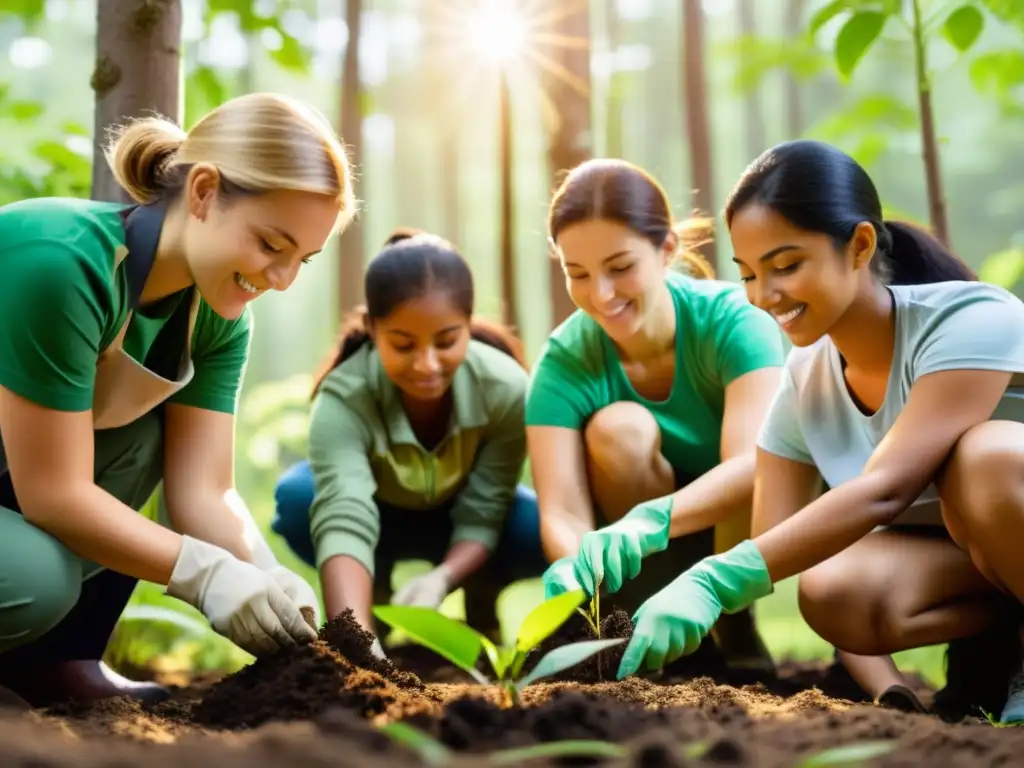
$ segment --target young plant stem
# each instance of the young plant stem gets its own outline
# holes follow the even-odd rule
[[[922,146],[931,226],[935,235],[947,248],[951,247],[946,201],[944,195],[931,94],[931,80],[927,68],[925,32],[921,11],[921,0],[912,0],[913,19],[912,28],[914,59],[922,134]]]

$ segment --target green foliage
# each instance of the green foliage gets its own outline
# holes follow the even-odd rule
[[[868,11],[881,13],[886,15],[900,12],[900,0],[832,0],[816,12],[812,17],[809,23],[809,31],[812,36],[833,19],[847,13],[855,13],[859,11]]]
[[[973,4],[965,4],[951,12],[942,27],[942,34],[958,51],[965,52],[971,48],[982,32],[984,27],[984,17],[980,10]]]
[[[30,29],[45,17],[45,0],[5,0],[0,6],[0,18],[5,14],[13,15],[20,18]]]
[[[463,669],[483,685],[489,682],[475,667],[481,648],[485,651],[494,673],[495,682],[507,691],[514,703],[518,702],[520,692],[525,686],[577,664],[592,655],[624,641],[620,639],[572,643],[558,648],[545,655],[528,675],[520,679],[523,665],[531,651],[560,627],[584,601],[586,595],[581,589],[552,598],[534,607],[521,623],[513,646],[497,646],[492,641],[469,626],[448,617],[435,610],[421,607],[386,605],[374,607],[374,615],[386,623],[406,633],[415,641],[429,648]]]
[[[32,146],[28,157],[10,157],[0,150],[0,205],[22,199],[45,196],[60,196],[87,197],[91,186],[92,158],[72,149],[71,143],[74,138],[88,135],[88,131],[77,123],[69,122],[61,126],[57,135],[41,134]],[[42,103],[11,98],[7,84],[0,84],[0,130],[7,124],[19,130],[37,132],[45,107]]]
[[[785,71],[799,81],[807,81],[822,73],[828,67],[829,57],[809,40],[766,39],[761,37],[743,36],[714,45],[714,55],[731,58],[736,66],[732,79],[732,87],[739,95],[755,92],[761,85],[765,77],[776,71]]]
[[[867,168],[876,163],[888,149],[891,141],[902,134],[908,135],[916,130],[918,125],[917,114],[914,108],[892,94],[872,93],[855,100],[843,109],[835,111],[808,130],[808,135],[830,143],[846,146],[849,153],[862,165]]]
[[[1024,116],[1024,108],[1018,94],[1024,85],[1024,51],[1017,49],[988,51],[975,57],[968,70],[972,84],[979,93],[993,98],[1009,115]]]
[[[237,0],[207,0],[204,22],[206,30],[218,14],[232,14],[238,17],[241,30],[244,34],[258,34],[270,30],[280,40],[279,45],[267,47],[271,57],[282,67],[292,71],[304,72],[309,68],[310,54],[298,40],[286,30],[281,21],[284,11],[303,11],[301,4],[284,0],[278,0],[274,3],[261,3],[249,1],[240,4]],[[266,7],[267,14],[258,13]]]
[[[851,77],[857,65],[881,34],[889,15],[878,11],[859,11],[850,16],[838,33],[835,44],[835,56],[837,68],[841,76],[847,80]]]
[[[980,0],[982,6],[995,17],[1001,21],[1015,26],[1022,31],[1024,31],[1024,4],[1019,0]]]
[[[979,279],[985,282],[997,285],[1012,291],[1024,277],[1024,247],[1014,247],[992,254],[986,258],[978,272]]]
[[[891,752],[896,748],[898,742],[890,740],[872,740],[849,744],[827,749],[801,761],[797,764],[796,768],[826,768],[832,766],[843,766],[858,765],[866,761],[882,756]]]

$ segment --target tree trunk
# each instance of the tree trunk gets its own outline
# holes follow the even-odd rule
[[[180,55],[182,14],[179,0],[97,0],[97,21],[96,61],[90,84],[95,94],[94,129],[93,135],[95,144],[92,180],[92,199],[114,202],[130,202],[129,197],[115,182],[102,152],[108,129],[128,120],[157,113],[180,124]]]
[[[712,216],[715,211],[712,183],[711,152],[709,129],[709,106],[707,98],[704,53],[703,13],[700,0],[683,0],[684,96],[684,105],[692,171],[693,205],[700,215]],[[722,268],[717,263],[717,247],[712,241],[703,248],[704,255],[714,267],[716,274],[721,274]]]
[[[620,158],[623,154],[622,95],[622,79],[625,75],[613,69],[609,77],[609,91],[606,101],[606,154],[611,157]],[[612,0],[606,0],[606,26],[608,41],[608,49],[613,62],[622,38],[620,21],[616,3]]]
[[[799,82],[792,72],[787,72],[785,78],[786,108],[786,125],[787,139],[796,139],[802,135],[805,123],[803,114],[802,93]],[[806,7],[806,0],[789,0],[787,8],[786,21],[786,38],[796,43],[801,34]]]
[[[746,153],[748,161],[752,160],[760,154],[765,148],[767,143],[764,113],[761,100],[761,88],[758,86],[751,89],[745,98],[746,139],[747,143]],[[739,21],[740,35],[745,39],[752,39],[756,37],[757,29],[757,13],[755,9],[755,0],[739,0]]]
[[[341,84],[341,106],[340,125],[341,139],[349,149],[350,161],[355,172],[354,182],[356,199],[366,200],[366,177],[363,161],[362,112],[361,108],[362,94],[359,67],[359,55],[361,32],[362,0],[346,0],[346,23],[348,31],[348,40],[344,54]],[[363,277],[365,261],[364,229],[362,221],[364,214],[361,210],[359,215],[339,238],[338,295],[338,311],[341,318],[354,309],[363,301]]]
[[[552,189],[560,182],[564,173],[589,158],[592,152],[590,81],[590,52],[587,46],[553,44],[547,54],[564,72],[544,71],[545,92],[557,115],[556,123],[550,127],[548,141],[548,162]],[[557,259],[551,258],[549,288],[552,327],[564,321],[576,307],[567,293],[564,274]],[[577,1],[574,5],[574,12],[561,15],[551,34],[555,37],[572,40],[589,40],[589,3]]]
[[[952,248],[949,229],[946,200],[944,194],[931,94],[931,83],[927,66],[923,23],[920,7],[920,0],[913,0],[914,44],[914,55],[922,135],[923,157],[929,206],[931,227],[936,238],[948,248]]]

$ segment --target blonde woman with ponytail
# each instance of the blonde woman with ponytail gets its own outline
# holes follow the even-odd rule
[[[781,334],[773,318],[748,304],[741,286],[717,280],[696,249],[709,235],[709,223],[695,218],[674,223],[668,199],[660,184],[641,168],[619,160],[591,160],[571,171],[553,197],[548,224],[550,239],[578,311],[551,334],[535,366],[526,407],[528,451],[540,509],[542,543],[551,565],[543,577],[547,596],[582,587],[590,593],[599,587],[624,609],[633,610],[695,562],[736,545],[750,535],[757,430],[770,405],[784,359]],[[731,665],[770,668],[771,660],[747,611],[718,623],[718,650]]]
[[[300,270],[355,213],[346,150],[321,116],[296,101],[273,94],[252,94],[223,103],[186,132],[162,118],[139,119],[114,131],[106,151],[111,170],[134,204],[58,198],[29,199],[0,208],[0,463],[0,684],[35,707],[70,698],[88,700],[124,694],[152,700],[167,695],[160,687],[127,681],[100,663],[109,637],[138,579],[154,582],[204,614],[216,631],[257,656],[314,638],[318,616],[316,595],[303,579],[277,563],[233,487],[234,413],[251,340],[250,302],[269,290],[286,291]],[[167,527],[137,513],[162,481]]]

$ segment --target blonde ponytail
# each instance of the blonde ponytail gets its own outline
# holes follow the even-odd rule
[[[144,204],[157,201],[166,185],[165,173],[172,158],[187,138],[187,134],[171,121],[160,117],[139,119],[113,130],[104,153],[116,181],[135,202]]]
[[[699,249],[713,240],[714,230],[714,219],[692,216],[682,221],[675,223],[672,229],[678,240],[677,252],[675,260],[681,264],[692,277],[704,279],[714,279],[715,275],[713,267],[701,253]]]

